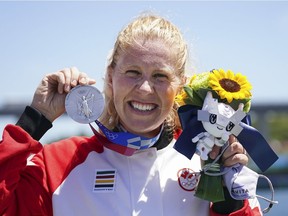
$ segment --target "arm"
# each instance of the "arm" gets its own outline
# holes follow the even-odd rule
[[[21,210],[21,215],[51,215],[52,210],[51,205],[51,197],[49,196],[48,189],[42,184],[43,172],[40,167],[32,166],[27,166],[27,159],[30,155],[35,154],[42,150],[42,146],[38,141],[52,125],[41,113],[31,107],[27,106],[16,124],[18,126],[9,125],[4,129],[3,136],[0,145],[0,215],[19,215]],[[35,204],[39,202],[39,206]]]
[[[41,181],[41,170],[31,169],[31,167],[27,166],[27,159],[31,154],[35,154],[42,150],[42,145],[37,141],[32,139],[24,130],[17,126],[9,125],[4,129],[2,142],[0,142],[0,215],[19,215],[19,210],[21,210],[21,215],[30,215],[24,209],[29,206],[33,205],[30,201],[34,201],[33,194],[42,190],[41,194],[42,200],[47,200],[47,196],[42,196],[44,194],[44,190],[36,183]],[[47,215],[34,202],[34,207],[35,213],[42,215]],[[33,209],[31,209],[30,216]]]
[[[3,137],[0,143],[0,215],[52,215],[52,210],[51,195],[46,181],[45,166],[44,161],[40,162],[36,165],[31,162],[28,157],[34,154],[42,155],[42,146],[38,141],[52,125],[52,122],[58,117],[63,114],[65,110],[64,105],[65,98],[70,89],[78,84],[82,85],[95,83],[95,81],[87,77],[87,75],[79,72],[76,68],[71,68],[62,70],[58,72],[46,75],[43,79],[35,92],[31,107],[27,107],[22,115],[16,125],[10,125],[6,126],[3,132]]]

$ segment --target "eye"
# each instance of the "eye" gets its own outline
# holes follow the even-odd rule
[[[141,74],[139,71],[135,70],[127,70],[125,73],[125,75],[132,78],[136,78],[140,76]]]
[[[217,115],[215,114],[210,114],[209,118],[209,122],[212,124],[215,124],[217,120]]]
[[[230,132],[234,127],[236,125],[234,123],[230,121],[226,127],[226,131]]]
[[[156,73],[153,75],[153,79],[154,78],[158,81],[165,81],[169,80],[169,76],[167,74],[163,73]]]

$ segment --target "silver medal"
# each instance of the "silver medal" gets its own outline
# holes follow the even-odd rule
[[[104,109],[104,98],[101,92],[96,88],[92,86],[86,85],[82,86],[77,86],[72,89],[67,95],[65,101],[65,105],[66,111],[69,117],[70,117],[75,121],[79,123],[86,124],[90,123],[94,121],[99,118],[102,113]]]

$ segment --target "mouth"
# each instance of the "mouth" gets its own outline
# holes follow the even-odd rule
[[[223,127],[217,126],[217,129],[222,130],[223,130]]]
[[[155,110],[157,107],[157,105],[152,103],[142,103],[134,101],[130,101],[129,103],[130,107],[132,107],[134,110],[142,112],[149,112]]]

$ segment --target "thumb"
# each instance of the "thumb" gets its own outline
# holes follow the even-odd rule
[[[221,147],[214,145],[210,153],[209,154],[209,155],[211,159],[215,159],[218,155],[220,152]]]
[[[237,140],[235,136],[234,135],[230,135],[228,140],[230,145],[231,144],[233,143],[238,141]]]

